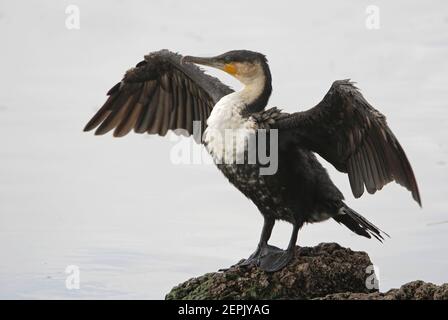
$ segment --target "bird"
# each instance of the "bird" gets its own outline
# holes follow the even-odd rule
[[[335,80],[321,101],[308,110],[289,113],[275,107],[267,107],[272,91],[272,77],[266,56],[258,52],[247,50],[234,50],[211,57],[183,56],[177,53],[164,49],[146,54],[143,60],[127,71],[122,79],[107,92],[107,100],[86,125],[84,131],[95,130],[95,135],[103,135],[113,130],[113,137],[123,137],[132,130],[136,133],[166,135],[169,130],[179,134],[194,135],[195,123],[203,130],[195,140],[204,146],[213,159],[217,167],[233,185],[255,204],[264,219],[259,242],[251,256],[234,264],[239,267],[255,266],[266,272],[275,272],[284,268],[293,260],[299,231],[305,224],[321,222],[332,219],[359,235],[368,238],[375,238],[382,242],[388,235],[346,204],[343,194],[332,181],[315,154],[320,156],[340,171],[348,175],[351,190],[355,198],[361,197],[366,189],[370,195],[381,189],[388,183],[394,181],[409,190],[414,200],[421,206],[421,199],[414,172],[402,147],[387,123],[386,117],[369,103],[350,79]],[[269,141],[267,148],[276,144],[277,169],[268,175],[260,172],[266,165],[257,153],[251,162],[247,160],[252,142]],[[281,249],[269,243],[274,224],[280,220],[292,223],[292,231],[287,248]],[[204,71],[203,67],[216,68],[236,78],[242,85],[241,90],[235,90]],[[230,142],[221,140],[223,133],[230,130]],[[256,143],[254,149],[261,148],[262,144]]]

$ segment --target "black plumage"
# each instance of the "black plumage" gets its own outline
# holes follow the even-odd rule
[[[267,271],[275,271],[285,266],[292,258],[298,231],[304,223],[318,222],[331,218],[358,234],[369,238],[374,237],[381,241],[386,234],[344,203],[344,198],[313,153],[318,153],[338,170],[347,173],[353,194],[358,199],[366,189],[371,195],[393,180],[411,191],[413,197],[421,206],[421,200],[412,168],[401,146],[387,124],[385,116],[369,104],[351,81],[345,80],[335,81],[321,102],[309,110],[289,114],[274,108],[265,110],[272,89],[270,72],[265,55],[245,50],[232,51],[213,58],[182,57],[167,50],[163,50],[146,55],[144,60],[126,73],[122,81],[109,90],[107,100],[85,127],[85,131],[96,129],[95,134],[104,134],[114,129],[114,136],[121,137],[131,132],[165,135],[168,130],[184,129],[189,134],[193,133],[193,121],[200,121],[203,129],[207,126],[207,121],[213,108],[221,98],[235,92],[217,79],[206,74],[192,63],[207,65],[227,71],[242,81],[262,80],[263,88],[235,116],[254,124],[256,131],[255,140],[260,129],[266,129],[269,136],[274,129],[278,134],[278,169],[273,175],[260,175],[261,163],[217,163],[218,167],[233,185],[254,202],[264,218],[264,224],[259,245],[253,254],[239,265],[255,264]],[[293,223],[293,230],[288,248],[284,251],[267,244],[275,221],[280,219]],[[199,142],[207,143],[199,137]]]
[[[409,162],[401,146],[387,124],[385,116],[371,106],[364,98],[356,87],[348,80],[334,81],[329,91],[321,102],[310,110],[291,114],[276,123],[275,127],[292,135],[294,140],[307,149],[316,152],[342,172],[348,173],[351,187],[354,195],[357,199],[364,193],[364,186],[371,195],[393,180],[410,190],[414,199],[421,205],[421,201],[415,177]]]
[[[193,118],[201,120],[204,125],[215,103],[222,97],[234,91],[217,79],[204,73],[200,68],[192,64],[180,64],[181,55],[164,50],[148,54],[144,60],[137,64],[135,68],[128,70],[122,80],[110,89],[107,94],[109,96],[106,102],[84,128],[87,132],[98,127],[94,134],[101,135],[114,129],[114,136],[119,137],[126,135],[132,128],[137,133],[146,133],[164,135],[169,130],[184,129],[191,135]]]

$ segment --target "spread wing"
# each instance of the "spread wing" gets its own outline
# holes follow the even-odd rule
[[[318,153],[340,171],[348,173],[350,183],[353,194],[357,198],[363,194],[365,187],[369,193],[374,193],[393,180],[410,190],[413,197],[421,206],[421,201],[417,184],[412,168],[399,142],[387,124],[385,116],[370,105],[350,80],[341,80],[334,82],[329,91],[318,105],[307,111],[290,114],[277,122],[276,127],[281,130],[286,131],[296,144]]]
[[[217,79],[204,73],[201,69],[192,64],[181,64],[181,55],[165,50],[160,51],[151,53],[133,68],[126,72],[122,80],[109,90],[107,100],[85,127],[83,131],[89,131],[96,128],[95,135],[102,135],[114,129],[113,136],[118,137],[126,135],[133,129],[137,133],[157,134],[164,136],[168,130],[185,129],[189,134],[193,134],[193,121],[200,121],[204,131],[207,119],[218,99],[234,91]]]

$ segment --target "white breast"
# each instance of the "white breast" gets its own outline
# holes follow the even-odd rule
[[[255,132],[255,121],[241,117],[241,110],[245,109],[245,104],[241,96],[240,92],[235,92],[221,98],[214,107],[207,121],[208,126],[204,134],[204,139],[207,149],[217,163],[234,163],[244,152],[247,145],[247,141]]]

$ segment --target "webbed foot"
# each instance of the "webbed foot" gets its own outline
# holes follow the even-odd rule
[[[258,247],[256,251],[248,258],[237,264],[237,266],[245,267],[246,266],[260,266],[261,261],[266,257],[284,251],[279,248],[274,246],[268,245],[263,245],[265,246]]]
[[[230,267],[230,268],[237,267],[244,267],[255,266],[260,267],[261,261],[266,258],[265,257],[283,252],[280,248],[266,244],[267,245],[258,246],[254,253],[251,254],[248,258],[241,261]],[[219,269],[219,271],[225,271],[229,269],[227,268],[223,269]]]
[[[282,250],[275,252],[271,252],[267,255],[260,258],[259,265],[258,265],[263,271],[268,272],[275,272],[280,270],[287,266],[294,256],[294,249],[289,249],[287,250]]]

